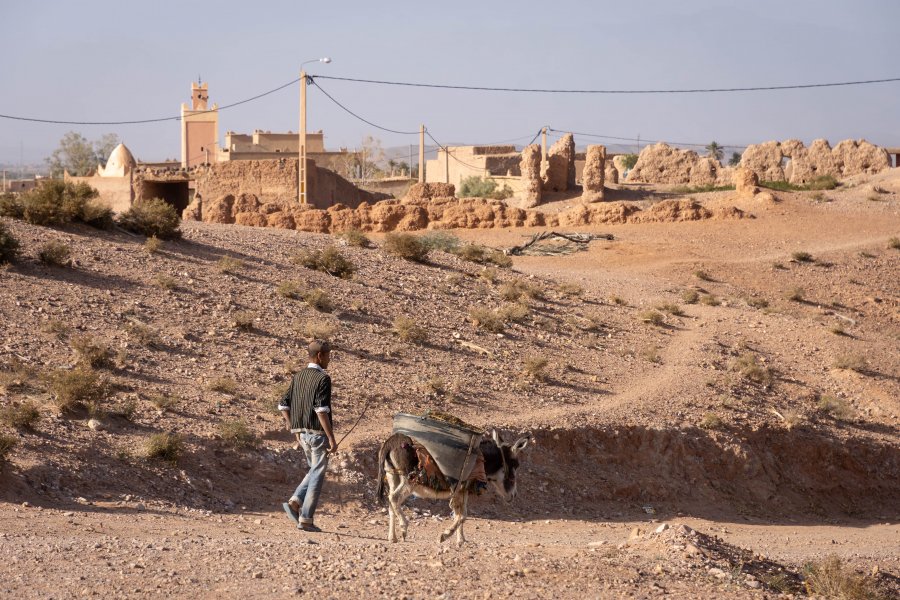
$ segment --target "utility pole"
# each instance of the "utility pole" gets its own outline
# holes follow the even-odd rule
[[[425,128],[424,124],[420,125],[419,140],[419,159],[418,182],[421,183],[425,183],[425,174],[424,151],[424,146]]]
[[[449,173],[449,158],[450,150],[449,146],[444,148],[445,154],[445,183],[449,184],[450,180]]]
[[[541,131],[541,135],[542,153],[541,158],[542,162],[547,161],[547,127],[543,127]]]
[[[411,173],[412,163],[413,165],[412,158],[412,144],[409,144],[408,159],[408,168],[409,170],[407,175],[411,180],[412,176]]]
[[[308,202],[307,193],[306,144],[306,113],[307,107],[306,100],[307,82],[305,69],[300,71],[300,117],[299,128],[298,185],[298,201],[300,205],[304,205]]]

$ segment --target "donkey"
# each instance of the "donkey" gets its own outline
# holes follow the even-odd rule
[[[457,535],[457,546],[461,546],[465,541],[463,525],[467,515],[467,504],[470,482],[463,481],[447,490],[438,490],[423,484],[411,481],[409,476],[418,466],[418,458],[412,444],[414,440],[402,434],[393,434],[384,443],[379,452],[379,463],[377,495],[380,501],[385,499],[385,482],[387,482],[387,501],[389,517],[388,542],[398,542],[396,521],[400,522],[401,535],[404,541],[407,536],[408,520],[402,512],[401,505],[412,495],[423,498],[442,500],[448,499],[454,518],[449,528],[441,532],[440,541],[444,543],[455,531]],[[517,495],[515,473],[520,464],[518,458],[529,442],[529,437],[525,436],[510,444],[503,442],[496,430],[492,430],[490,439],[482,440],[479,449],[484,459],[484,465],[487,482],[499,496],[509,502]]]

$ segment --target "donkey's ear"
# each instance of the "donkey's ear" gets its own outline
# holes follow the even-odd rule
[[[530,439],[528,436],[523,436],[516,441],[511,448],[512,455],[516,455],[525,449],[529,443]]]
[[[492,429],[491,431],[491,435],[492,439],[497,446],[497,447],[501,447],[502,441],[499,434],[496,429]]]

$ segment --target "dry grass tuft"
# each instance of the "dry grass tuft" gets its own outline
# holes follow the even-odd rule
[[[713,294],[702,294],[700,297],[700,303],[704,305],[711,306],[717,306],[721,305],[721,301]]]
[[[236,381],[229,377],[221,377],[213,380],[208,384],[208,389],[211,391],[220,393],[232,396],[236,396],[238,392],[238,385]]]
[[[665,321],[664,316],[660,313],[654,310],[647,310],[641,312],[638,316],[639,320],[645,323],[656,326],[662,326]]]
[[[299,299],[302,293],[303,287],[301,283],[297,281],[290,280],[282,282],[277,286],[276,293],[280,296],[287,299]]]
[[[684,312],[679,305],[672,303],[664,303],[655,307],[659,310],[666,312],[675,316],[684,316]]]
[[[425,262],[430,251],[430,247],[418,237],[408,233],[389,233],[385,236],[383,248],[386,252],[404,259],[417,262]]]
[[[735,362],[731,368],[736,371],[744,378],[751,381],[764,386],[769,386],[773,381],[773,375],[770,369],[761,363],[756,355],[749,353],[744,353]]]
[[[69,371],[61,370],[51,373],[49,389],[54,400],[56,407],[62,412],[68,412],[79,406],[85,406],[91,409],[96,409],[107,397],[109,392],[107,382],[95,371],[83,365]]]
[[[699,299],[699,294],[696,290],[690,289],[686,289],[681,292],[681,297],[682,301],[686,304],[696,304]]]
[[[372,243],[365,233],[359,230],[354,229],[346,232],[341,235],[348,245],[361,248],[368,248],[372,246]]]
[[[868,366],[866,359],[863,356],[855,354],[841,354],[835,360],[833,366],[838,369],[845,370],[849,370],[861,373],[865,372]]]
[[[786,294],[785,299],[796,302],[804,302],[804,292],[803,288],[799,287],[792,287]]]
[[[251,311],[237,311],[231,314],[231,326],[242,331],[253,331],[256,317],[255,313]]]
[[[748,305],[753,308],[761,309],[769,307],[769,302],[763,298],[753,297],[749,297],[745,299],[745,300]]]
[[[177,289],[178,285],[177,280],[170,276],[163,274],[158,274],[154,279],[154,284],[158,287],[165,290],[169,291],[173,291]]]
[[[578,298],[583,296],[584,292],[584,288],[578,284],[570,282],[565,282],[557,285],[557,291],[563,296],[569,298]]]
[[[125,326],[125,330],[129,337],[129,339],[142,346],[150,348],[160,347],[161,341],[158,331],[147,325],[139,323],[129,323]]]
[[[145,454],[147,458],[164,460],[174,464],[177,463],[182,454],[184,445],[182,438],[179,434],[172,432],[164,432],[151,435],[148,439],[145,446]]]
[[[351,279],[356,269],[355,265],[340,252],[336,246],[329,246],[322,250],[303,250],[293,255],[291,259],[292,262],[306,268],[319,271],[324,272],[333,276],[345,279]]]
[[[519,278],[517,278],[503,285],[500,290],[500,294],[503,299],[512,302],[517,301],[525,297],[530,299],[539,300],[544,298],[544,293],[542,289],[536,285]]]
[[[829,415],[835,419],[844,421],[851,420],[855,417],[855,412],[850,404],[844,400],[828,394],[820,396],[816,407],[819,411]]]
[[[504,305],[497,310],[498,315],[507,322],[521,322],[528,318],[530,311],[529,307],[522,303],[510,303]]]
[[[59,339],[67,338],[72,332],[72,327],[64,321],[57,319],[50,319],[44,323],[41,329],[46,333],[54,335]]]
[[[805,587],[809,595],[832,599],[847,600],[886,600],[889,596],[881,591],[873,579],[857,573],[848,567],[844,566],[841,559],[835,555],[831,555],[822,560],[806,564],[803,571]]]
[[[151,255],[157,253],[162,247],[163,242],[158,238],[153,236],[146,239],[143,247],[146,252]]]
[[[892,237],[889,241],[889,245],[888,243],[889,248],[894,249],[900,250],[900,238],[896,237]]]
[[[321,340],[329,340],[333,339],[338,329],[335,324],[321,321],[307,321],[297,326],[296,331],[305,339],[311,341],[316,339]]]
[[[329,313],[333,311],[335,307],[334,302],[330,295],[325,291],[319,288],[315,288],[306,292],[303,296],[304,301],[312,308],[320,312]]]
[[[242,449],[253,448],[258,445],[259,440],[244,420],[240,419],[234,420],[223,420],[218,425],[218,434],[227,445],[236,449]]]
[[[415,319],[409,317],[401,316],[394,320],[393,327],[394,331],[402,341],[414,344],[424,344],[427,339],[427,330],[418,324]]]
[[[703,270],[698,270],[694,272],[694,276],[702,281],[706,281],[710,282],[714,281],[711,275],[707,272]]]
[[[235,274],[243,270],[246,265],[242,260],[229,256],[222,256],[215,266],[221,272],[227,274]]]
[[[809,253],[804,251],[797,251],[792,253],[792,261],[803,263],[804,262],[813,262],[814,260],[813,256]]]
[[[625,306],[627,306],[627,302],[622,298],[618,296],[615,295],[610,297],[610,302],[611,302],[616,305]]]
[[[40,413],[36,406],[30,401],[26,401],[16,405],[8,405],[0,408],[0,423],[12,428],[30,430],[40,418]]]
[[[169,411],[173,409],[177,406],[178,402],[177,398],[175,397],[163,394],[155,394],[149,397],[150,403],[161,413]]]
[[[498,273],[496,269],[491,267],[487,267],[478,273],[478,277],[491,284],[495,283],[498,279]]]
[[[496,311],[481,307],[470,309],[469,314],[469,318],[477,328],[485,330],[494,333],[502,333],[505,329],[505,319]]]
[[[724,426],[724,421],[716,414],[712,412],[707,412],[699,423],[700,428],[711,430],[722,429]]]
[[[12,451],[16,444],[16,440],[14,437],[4,434],[0,434],[0,466],[8,460],[8,456]]]
[[[62,242],[56,241],[51,241],[44,244],[40,249],[38,255],[40,262],[50,266],[72,266],[70,246]]]
[[[523,374],[537,381],[545,382],[547,379],[546,369],[550,361],[542,357],[530,357],[525,359],[523,366]]]
[[[16,238],[10,233],[2,222],[0,222],[0,264],[11,262],[17,257],[20,248],[20,244]]]
[[[426,387],[429,392],[439,396],[443,395],[447,392],[448,386],[446,380],[438,376],[434,376],[429,379],[426,383]]]
[[[75,351],[79,363],[88,367],[95,368],[107,368],[113,366],[113,354],[110,348],[103,342],[88,335],[79,335],[73,337],[70,341],[70,347]]]

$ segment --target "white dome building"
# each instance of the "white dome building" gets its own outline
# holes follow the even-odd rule
[[[124,177],[130,173],[136,166],[136,162],[131,152],[124,144],[120,143],[111,153],[105,167],[98,165],[98,176],[103,177]]]

